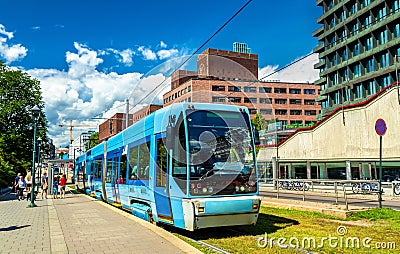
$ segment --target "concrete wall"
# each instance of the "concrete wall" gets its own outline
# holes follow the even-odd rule
[[[379,160],[379,137],[375,131],[375,123],[378,118],[384,119],[387,126],[387,131],[383,138],[383,160],[400,160],[400,106],[398,100],[397,90],[394,86],[366,105],[359,107],[350,108],[336,113],[311,130],[301,131],[297,132],[278,147],[279,160],[282,162],[297,161],[340,161],[353,160],[374,161]],[[277,147],[261,149],[258,158],[261,161],[269,161],[272,156],[276,156]],[[343,119],[343,111],[344,113],[344,122]]]

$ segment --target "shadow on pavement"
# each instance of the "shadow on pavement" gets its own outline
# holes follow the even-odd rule
[[[27,227],[29,227],[32,225],[25,225],[23,226],[12,226],[5,228],[0,228],[0,232],[3,231],[11,231],[16,230]]]

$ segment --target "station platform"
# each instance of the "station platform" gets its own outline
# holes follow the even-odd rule
[[[102,202],[81,194],[67,194],[65,199],[40,199],[40,193],[35,203],[38,207],[28,208],[29,201],[25,200],[19,201],[14,193],[7,193],[0,196],[0,253],[90,253],[149,253],[153,254],[160,253],[201,253],[200,251],[163,229],[139,219],[128,213]]]

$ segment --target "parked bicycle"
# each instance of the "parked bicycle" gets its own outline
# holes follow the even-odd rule
[[[358,194],[358,193],[369,194],[372,192],[376,192],[379,190],[378,185],[379,184],[375,183],[366,182],[364,183],[355,183],[352,185],[352,189],[353,193]]]
[[[298,181],[294,181],[293,184],[293,189],[296,190],[301,190],[305,189],[303,190],[308,191],[309,189],[309,184],[305,182],[301,183],[303,182]]]
[[[400,183],[395,183],[393,186],[393,193],[396,195],[400,195]]]

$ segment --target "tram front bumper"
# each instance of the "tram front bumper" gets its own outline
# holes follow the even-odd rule
[[[259,197],[255,196],[246,196],[242,197],[231,197],[209,198],[188,199],[183,201],[184,216],[185,222],[185,227],[187,230],[191,230],[210,227],[227,226],[240,225],[254,225],[257,221],[261,201]]]

